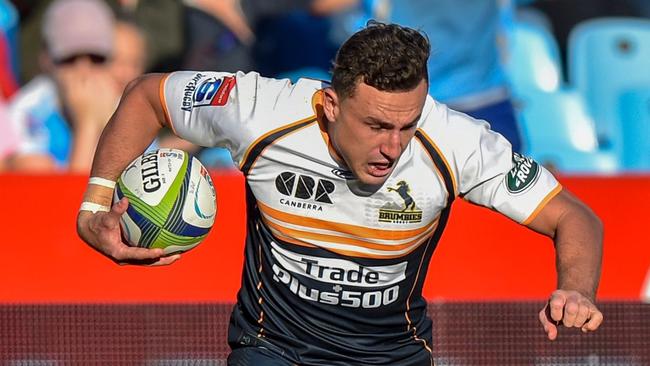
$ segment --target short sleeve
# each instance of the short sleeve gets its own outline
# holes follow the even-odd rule
[[[539,211],[561,188],[558,182],[550,172],[531,158],[512,151],[510,143],[501,135],[491,130],[489,124],[484,121],[472,120],[472,132],[468,132],[468,138],[475,141],[475,149],[458,154],[463,157],[460,172],[460,193],[465,200],[497,211],[519,223],[526,224],[530,222]]]
[[[501,135],[491,130],[489,124],[485,121],[474,119],[464,114],[440,105],[432,115],[439,119],[437,123],[438,127],[437,139],[455,177],[459,196],[468,201],[497,211],[522,224],[528,224],[551,198],[561,190],[561,186],[549,171],[532,159],[512,151],[510,143]]]
[[[245,106],[240,97],[243,88],[256,88],[257,76],[253,74],[247,78],[239,77],[235,74],[214,72],[183,72],[171,73],[161,84],[161,97],[167,117],[174,132],[180,137],[202,146],[215,146],[223,144],[226,139],[225,130],[230,126],[236,125],[244,119],[246,112],[242,113],[242,109],[253,109],[254,105]]]
[[[561,185],[550,172],[531,158],[519,154],[515,152],[512,156],[511,167],[508,171],[498,175],[478,185],[468,192],[464,197],[468,201],[491,208],[500,212],[521,224],[529,224],[541,210],[561,189]]]
[[[254,72],[248,73],[201,72],[179,71],[168,75],[161,83],[160,97],[165,110],[166,117],[175,134],[184,139],[199,145],[210,147],[216,146],[228,148],[235,161],[242,156],[247,147],[259,134],[272,127],[277,101],[290,84],[288,80],[280,80],[265,78]]]

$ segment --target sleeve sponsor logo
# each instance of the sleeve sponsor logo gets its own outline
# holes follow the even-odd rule
[[[405,279],[406,262],[385,266],[365,267],[348,260],[300,255],[283,249],[276,244],[272,242],[272,252],[276,262],[272,267],[274,280],[285,285],[293,293],[303,299],[329,305],[341,306],[355,308],[376,308],[394,303],[399,297],[399,282]],[[300,281],[304,277],[321,282],[322,286],[312,287]],[[353,286],[356,291],[352,291],[348,286]],[[334,285],[330,287],[326,285]]]
[[[184,92],[183,103],[181,109],[190,112],[194,107],[213,106],[223,106],[227,103],[230,93],[236,84],[236,79],[233,75],[221,78],[212,77],[198,84],[199,80],[205,75],[199,73],[194,76],[185,88]]]
[[[188,112],[192,110],[193,102],[193,96],[196,89],[197,83],[206,75],[197,72],[187,84],[184,89],[183,93],[183,97],[181,107],[182,110]]]
[[[513,152],[513,167],[507,174],[504,182],[509,193],[515,195],[523,193],[529,188],[532,187],[539,177],[540,173],[539,165],[532,159],[515,152]]]

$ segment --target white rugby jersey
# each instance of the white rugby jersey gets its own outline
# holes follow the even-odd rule
[[[349,171],[334,160],[329,152],[321,105],[323,82],[303,79],[296,83],[261,77],[257,73],[175,72],[161,83],[161,96],[167,117],[177,136],[203,146],[227,147],[246,178],[248,206],[246,255],[241,288],[229,330],[230,346],[264,345],[294,363],[321,365],[395,365],[422,364],[423,355],[431,363],[431,323],[426,314],[426,303],[421,293],[429,261],[446,224],[453,199],[458,196],[477,204],[496,210],[522,224],[530,222],[545,204],[562,188],[549,172],[532,160],[511,152],[510,144],[500,135],[490,130],[488,124],[452,110],[428,97],[416,132],[387,181],[376,191],[364,192]]]

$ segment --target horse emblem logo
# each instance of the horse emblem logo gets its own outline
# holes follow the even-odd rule
[[[419,223],[422,219],[422,211],[417,206],[415,201],[411,195],[411,189],[406,181],[403,180],[398,182],[395,187],[388,187],[387,190],[391,193],[397,193],[403,202],[403,206],[395,202],[389,202],[380,208],[379,213],[379,222],[402,223]]]

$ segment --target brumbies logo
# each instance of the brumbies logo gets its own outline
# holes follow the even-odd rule
[[[513,152],[513,161],[514,165],[507,175],[504,182],[509,193],[514,194],[518,194],[522,193],[534,184],[540,176],[540,169],[537,163],[530,158],[519,154],[520,153]]]
[[[417,206],[414,200],[410,194],[410,187],[406,181],[399,181],[396,187],[388,187],[388,191],[397,193],[403,202],[403,207],[394,202],[390,202],[384,205],[379,211],[379,222],[402,223],[419,223],[422,219],[422,211]]]

